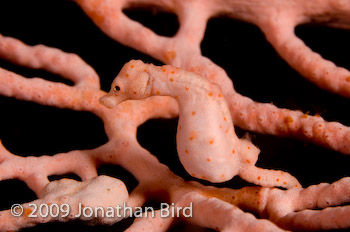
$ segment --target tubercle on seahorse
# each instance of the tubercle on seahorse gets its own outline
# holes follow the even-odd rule
[[[155,95],[170,96],[176,99],[179,105],[180,111],[177,135],[177,151],[181,162],[188,173],[194,177],[214,182],[222,182],[230,180],[237,175],[249,182],[268,187],[277,186],[288,188],[301,187],[298,181],[290,174],[280,171],[262,169],[254,166],[257,160],[260,150],[248,140],[238,138],[235,133],[229,109],[219,87],[206,79],[190,72],[185,71],[170,65],[158,67],[150,64],[145,64],[141,61],[133,60],[126,63],[112,84],[111,91],[100,99],[101,103],[110,108],[128,99],[142,99]]]

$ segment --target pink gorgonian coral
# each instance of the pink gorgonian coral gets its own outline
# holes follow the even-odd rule
[[[349,228],[350,174],[347,167],[350,150],[347,106],[350,80],[349,72],[311,50],[307,44],[330,60],[349,68],[344,60],[350,49],[347,45],[350,4],[349,0],[276,1],[198,0],[192,1],[170,0],[78,0],[66,1],[4,2],[0,34],[0,119],[0,182],[2,193],[0,220],[0,231],[14,231],[35,226],[34,230],[51,230],[58,228],[77,230],[92,230],[98,228],[65,222],[75,221],[102,226],[100,230],[155,231],[182,230],[185,224],[188,230],[247,231],[320,230]],[[296,26],[309,23],[326,25],[336,29]],[[165,205],[169,206],[170,215],[164,215]],[[320,47],[320,41],[330,42]],[[333,55],[331,48],[339,49]],[[146,212],[146,207],[156,210]]]

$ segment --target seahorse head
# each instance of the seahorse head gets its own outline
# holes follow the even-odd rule
[[[136,100],[139,99],[143,99],[149,97],[151,93],[150,75],[146,64],[139,60],[131,60],[123,66],[120,72],[117,76],[112,83],[110,92],[104,96],[100,99],[100,103],[104,105],[109,108],[111,108],[120,103],[126,100],[132,99]]]

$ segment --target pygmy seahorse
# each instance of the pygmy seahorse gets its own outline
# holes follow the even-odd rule
[[[176,138],[177,144],[177,151],[181,162],[187,172],[194,177],[214,182],[223,182],[229,180],[238,175],[246,181],[264,186],[281,186],[287,188],[300,187],[299,182],[292,176],[285,172],[259,168],[255,166],[260,150],[248,140],[238,138],[235,132],[230,112],[225,99],[217,85],[200,76],[169,65],[160,67],[133,60],[126,63],[112,84],[110,92],[99,100],[102,104],[110,108],[128,99],[143,99],[154,95],[170,96],[176,99],[179,105],[179,119]]]

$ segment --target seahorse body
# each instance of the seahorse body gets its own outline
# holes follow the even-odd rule
[[[265,186],[300,187],[299,182],[289,174],[280,171],[260,169],[254,166],[257,160],[260,150],[248,140],[238,138],[235,133],[229,109],[219,87],[206,79],[193,73],[185,71],[169,65],[159,67],[151,64],[145,64],[141,61],[132,60],[125,65],[113,82],[111,90],[107,95],[101,98],[101,103],[108,107],[112,107],[127,99],[143,99],[155,95],[170,96],[176,99],[179,105],[179,120],[177,134],[177,149],[180,160],[186,171],[192,176],[214,182],[221,182],[229,180],[235,175],[239,175],[247,181]]]

